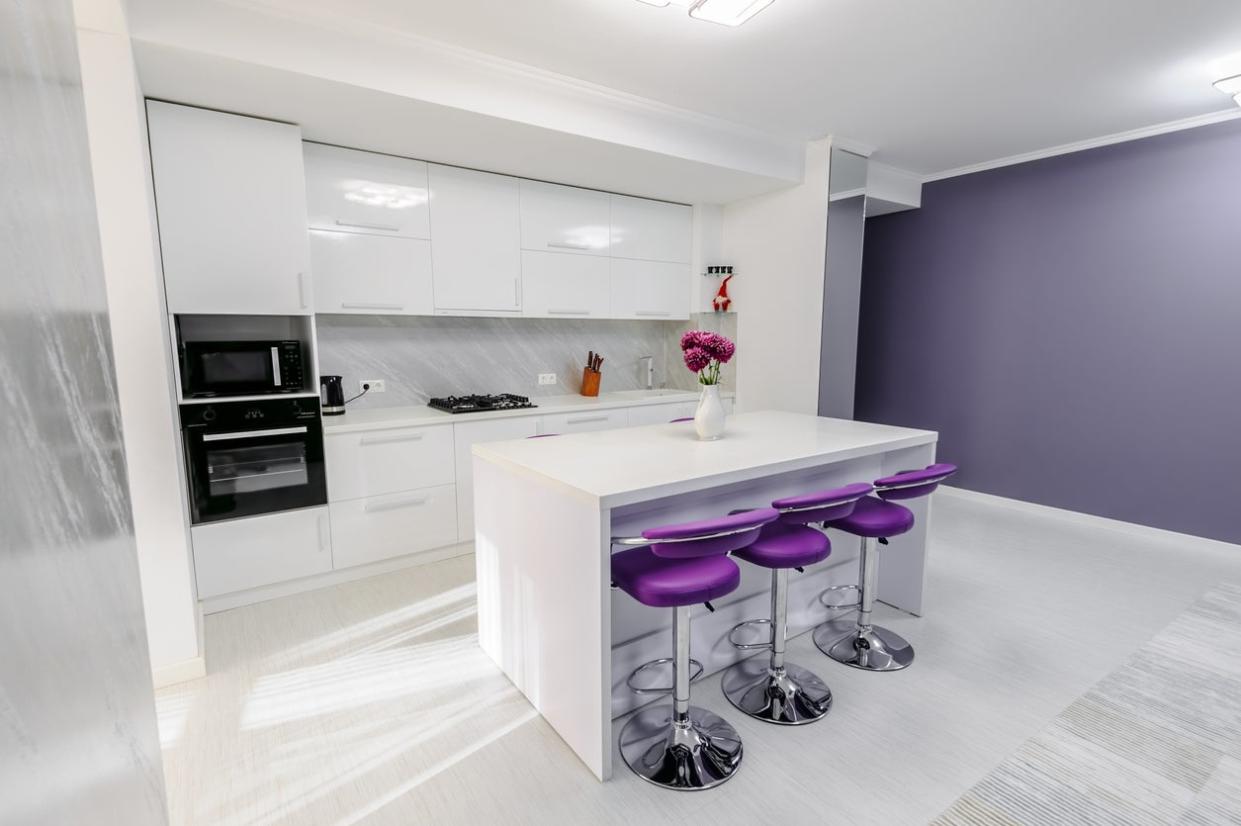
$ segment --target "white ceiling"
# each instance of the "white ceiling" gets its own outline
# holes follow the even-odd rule
[[[661,8],[630,0],[213,0],[199,0],[198,9],[213,5],[285,14],[292,20],[451,44],[728,121],[785,140],[804,140],[834,133],[877,148],[875,158],[915,172],[929,174],[1233,108],[1232,102],[1209,85],[1230,67],[1219,62],[1241,53],[1241,2],[1233,0],[780,0],[736,30],[691,19],[676,5]],[[167,26],[173,0],[129,0],[136,35]]]

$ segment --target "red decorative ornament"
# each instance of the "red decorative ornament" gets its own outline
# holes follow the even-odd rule
[[[730,273],[722,282],[716,295],[713,299],[713,309],[717,312],[727,312],[732,302],[728,292],[728,283],[733,276]]]

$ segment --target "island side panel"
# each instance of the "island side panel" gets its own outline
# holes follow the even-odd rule
[[[609,578],[602,567],[609,553],[608,514],[595,501],[476,456],[474,458],[475,534],[480,646],[600,780],[610,779],[612,768],[610,685],[611,660]]]
[[[914,527],[907,533],[890,539],[887,546],[878,545],[879,560],[878,599],[884,603],[918,616],[924,613],[924,592],[931,496],[902,501],[897,503],[910,509],[915,517]],[[891,475],[907,470],[923,468],[935,462],[937,446],[933,443],[886,453],[883,459],[883,475]]]

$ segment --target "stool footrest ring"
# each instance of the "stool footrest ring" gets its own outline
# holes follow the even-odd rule
[[[771,648],[772,644],[770,628],[772,621],[768,618],[760,618],[745,621],[736,625],[728,632],[727,637],[729,643],[738,649],[744,650],[766,648]],[[769,626],[769,637],[767,641],[754,643],[740,643],[734,639],[734,634],[741,629],[747,626],[760,624]]]
[[[860,596],[856,601],[845,603],[831,603],[827,601],[833,592],[848,591],[859,592],[859,586],[855,584],[832,586],[825,589],[820,593],[818,598],[821,604],[828,609],[837,610],[860,608]]]
[[[633,680],[640,673],[647,669],[663,665],[674,664],[674,658],[660,658],[643,664],[630,672],[626,680],[627,687],[636,694],[670,694],[674,691],[674,686],[639,687],[634,685]],[[704,670],[703,664],[692,657],[689,661],[691,667],[695,669],[690,677],[690,682],[693,683],[702,677]]]

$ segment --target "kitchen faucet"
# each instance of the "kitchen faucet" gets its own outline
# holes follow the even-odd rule
[[[646,379],[646,385],[645,389],[650,390],[654,389],[654,378],[655,376],[653,356],[640,356],[638,360],[640,366],[644,368]]]

